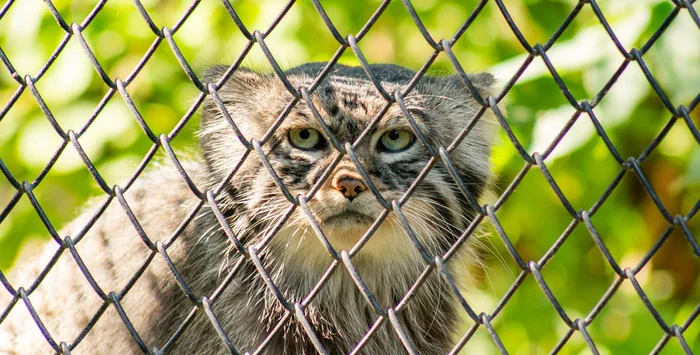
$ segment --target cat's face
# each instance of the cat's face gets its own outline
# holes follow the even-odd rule
[[[247,71],[234,74],[218,92],[229,114],[247,140],[268,138],[261,148],[272,167],[292,196],[306,195],[316,186],[318,191],[309,199],[308,208],[335,250],[350,250],[383,212],[387,210],[370,188],[372,184],[387,203],[401,199],[431,159],[430,151],[418,138],[398,104],[394,103],[387,108],[385,100],[370,81],[363,76],[356,76],[357,69],[337,66],[338,70],[324,80],[311,95],[314,106],[340,145],[354,144],[354,153],[370,181],[365,179],[351,157],[338,151],[305,101],[300,99],[293,107],[287,107],[293,98],[276,77]],[[438,157],[438,161],[415,189],[402,208],[403,213],[426,250],[431,254],[443,253],[469,223],[473,210]],[[449,146],[480,108],[457,78],[441,78],[425,77],[403,101],[418,127],[434,150]],[[259,227],[273,225],[287,214],[292,205],[266,169],[257,152],[251,152],[229,184],[246,219],[232,224],[238,234],[252,233],[262,237]],[[213,101],[205,102],[201,135],[205,157],[215,175],[222,179],[247,152]],[[460,176],[477,198],[485,188],[490,175],[488,160],[492,134],[490,118],[484,116],[450,156]],[[371,254],[386,257],[388,249],[399,254],[415,254],[414,250],[395,212],[388,212],[386,218],[364,248]],[[297,206],[273,241],[274,245],[324,252],[302,208]],[[390,93],[401,91],[414,73],[399,67],[379,67],[383,88]],[[303,70],[288,71],[288,79],[297,88],[312,86],[314,78]],[[493,80],[488,75],[471,77],[484,94]],[[272,133],[268,133],[281,113],[288,111],[286,117]],[[220,78],[223,67],[210,72],[212,81]]]

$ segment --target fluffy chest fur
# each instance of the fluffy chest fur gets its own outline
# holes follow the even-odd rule
[[[206,244],[198,244],[183,265],[191,265],[180,270],[188,277],[194,290],[214,289],[229,275],[235,275],[211,309],[239,352],[254,351],[264,344],[263,354],[311,354],[317,351],[294,309],[296,305],[303,304],[304,314],[324,349],[331,354],[351,353],[359,344],[363,354],[407,353],[386,314],[378,313],[342,263],[334,263],[332,258],[306,254],[304,243],[295,248],[296,257],[278,259],[280,251],[271,249],[258,255],[265,270],[239,255],[225,262],[232,266],[215,278],[219,282],[211,283],[212,275],[201,275],[200,259],[220,260],[220,252],[208,248],[218,242],[226,245],[226,237],[215,233],[210,236]],[[400,325],[411,338],[412,344],[421,354],[446,354],[452,346],[453,329],[459,318],[451,292],[434,271],[425,279],[412,297],[397,313]],[[359,255],[351,260],[371,297],[383,311],[398,306],[423,273],[425,265],[396,265],[396,261],[378,262],[369,255]],[[184,333],[178,341],[177,352],[188,353],[205,350],[212,352],[225,351],[208,318],[200,314],[189,328],[198,330]],[[147,329],[176,328],[168,325],[181,324],[186,315],[187,303],[178,287],[171,284],[167,291],[172,294],[173,303],[164,307],[173,311],[168,318],[155,320]],[[386,235],[397,231],[380,229],[376,234],[376,238],[395,238],[399,235]],[[263,279],[262,273],[269,277],[277,292]],[[283,228],[278,237],[285,237],[288,232]]]

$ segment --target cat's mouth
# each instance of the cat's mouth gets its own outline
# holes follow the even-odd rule
[[[323,224],[344,225],[366,225],[370,224],[374,222],[375,218],[360,212],[349,210],[351,211],[345,211],[335,215],[333,215],[323,220]]]

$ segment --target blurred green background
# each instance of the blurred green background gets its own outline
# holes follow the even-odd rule
[[[622,157],[639,156],[672,117],[633,61],[594,111]],[[624,61],[590,6],[586,5],[547,54],[577,101],[592,99]],[[592,220],[620,267],[634,267],[669,226],[633,173],[628,173]],[[584,113],[545,162],[557,183],[576,210],[590,209],[621,170],[595,131],[589,117]],[[537,167],[533,167],[496,215],[524,260],[539,260],[572,221]],[[502,102],[509,124],[529,153],[544,151],[574,112],[539,58],[535,58]],[[585,318],[616,277],[582,224],[580,223],[541,273],[570,318]],[[636,278],[667,324],[683,324],[700,301],[700,260],[677,229]],[[94,70],[76,38],[71,38],[56,60],[35,86],[63,129],[80,129],[108,90]],[[198,93],[181,68],[164,40],[127,90],[155,134],[170,132],[190,107]],[[700,147],[683,121],[678,121],[641,167],[671,215],[687,214],[700,197]],[[128,77],[156,38],[130,0],[110,0],[82,33],[111,79]],[[17,181],[33,181],[62,143],[28,90],[24,91],[0,122],[0,158]],[[79,141],[109,185],[123,184],[151,146],[117,93]],[[674,106],[687,105],[700,93],[700,28],[683,9],[643,58]],[[513,354],[548,353],[568,330],[533,279],[529,275],[493,323],[505,347]],[[0,20],[0,46],[20,75],[36,75],[65,35],[42,2],[17,0]],[[493,1],[489,3],[453,48],[463,67],[468,72],[490,71],[499,79],[499,93],[527,56]],[[588,329],[602,354],[647,354],[664,335],[628,281],[624,283]],[[231,64],[247,43],[219,1],[205,1],[199,4],[173,38],[198,74],[212,64]],[[339,47],[308,0],[296,3],[265,42],[283,68],[309,61],[327,61]],[[400,2],[394,0],[359,45],[370,63],[392,62],[418,70],[432,52]],[[34,194],[56,228],[73,219],[87,199],[102,193],[70,144]],[[614,0],[598,4],[626,50],[643,46],[675,8],[670,0]],[[477,311],[490,313],[520,272],[495,233],[486,239],[485,268],[477,291],[472,289],[465,295]],[[34,247],[50,237],[25,195],[0,223],[0,270],[7,271],[18,259],[20,246]],[[578,2],[573,0],[505,0],[510,14],[530,44],[545,43]],[[476,0],[443,1],[413,0],[416,11],[435,39],[450,38],[477,6]],[[321,2],[341,34],[357,33],[378,6],[380,1],[336,1]],[[501,129],[492,161],[498,173],[498,194],[506,188],[525,164]],[[280,1],[236,1],[232,4],[249,30],[265,30],[285,5]],[[173,27],[190,5],[188,1],[142,1],[157,27]],[[81,23],[95,6],[95,1],[58,0],[53,2],[67,23]],[[185,155],[196,146],[194,133],[198,124],[196,115],[174,141],[177,153]],[[463,349],[469,353],[496,353],[496,349],[483,327]],[[0,73],[0,106],[5,106],[19,87],[4,68]],[[696,321],[683,333],[692,350],[700,353],[700,321]],[[589,353],[581,335],[576,332],[561,352],[565,354]],[[257,45],[245,60],[245,65],[264,70],[271,68]],[[0,207],[4,208],[17,192],[7,180],[0,177]],[[447,75],[454,72],[446,56],[440,55],[430,72]],[[676,354],[683,350],[673,338],[661,353]],[[700,234],[700,217],[687,222],[697,241]],[[340,63],[358,64],[351,50],[346,50]],[[700,107],[689,114],[696,127],[700,124]]]

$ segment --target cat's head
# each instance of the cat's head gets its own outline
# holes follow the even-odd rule
[[[223,106],[247,141],[266,139],[260,146],[271,166],[292,196],[305,195],[326,175],[326,179],[308,203],[308,207],[335,250],[350,250],[387,207],[382,205],[370,187],[370,182],[388,203],[402,198],[431,160],[430,150],[423,144],[397,103],[389,104],[360,67],[348,67],[337,64],[310,96],[316,109],[340,145],[353,144],[355,156],[371,181],[367,181],[348,154],[341,155],[303,98],[296,102],[283,83],[273,74],[263,74],[245,69],[237,69],[217,92],[220,100],[210,97],[205,101],[200,134],[204,156],[215,180],[221,181],[246,157],[228,185],[229,203],[238,205],[237,216],[232,217],[232,228],[244,238],[262,238],[261,228],[273,225],[287,214],[292,205],[265,167],[257,152],[248,150],[239,140],[219,108]],[[444,252],[471,221],[474,210],[438,157],[431,170],[414,188],[413,193],[401,209],[426,250],[432,254]],[[434,151],[447,147],[472,120],[481,108],[458,76],[438,77],[424,76],[403,100],[416,125]],[[487,113],[480,118],[465,138],[449,155],[457,173],[476,199],[487,189],[491,174],[489,156],[494,134],[493,118]],[[362,249],[362,253],[388,259],[392,256],[416,255],[415,248],[406,235],[395,212],[386,212],[388,216]],[[325,253],[301,207],[297,207],[271,243],[292,252],[302,247],[307,254],[313,251]],[[369,65],[373,74],[388,94],[402,91],[415,75],[413,71],[394,65]],[[295,89],[311,87],[323,64],[312,63],[288,70],[285,74]],[[488,74],[470,75],[470,79],[482,96],[488,96],[494,78]],[[216,83],[228,68],[219,66],[208,70],[204,80]],[[326,170],[337,161],[336,165],[327,175]]]

